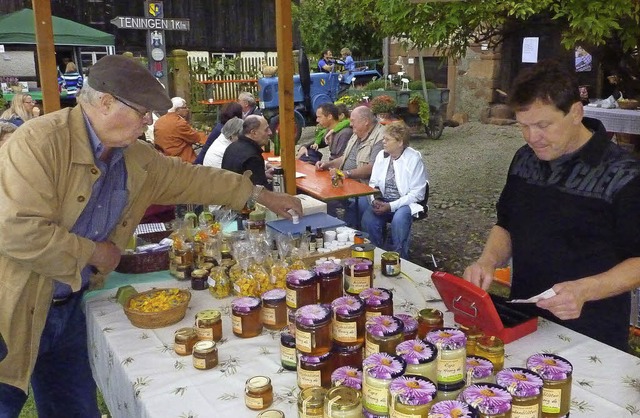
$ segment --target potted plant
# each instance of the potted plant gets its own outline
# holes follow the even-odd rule
[[[376,97],[372,99],[370,103],[370,107],[371,111],[379,117],[379,119],[387,119],[391,117],[395,110],[397,105],[395,100],[391,97],[387,95],[382,95]]]
[[[423,96],[421,92],[415,92],[411,94],[408,103],[408,112],[414,114],[418,114],[422,123],[426,126],[429,122],[430,116],[430,111],[429,106]]]
[[[5,84],[7,89],[8,89],[7,92],[12,91],[10,92],[17,93],[22,92],[23,87],[22,86],[19,82],[17,77],[7,76],[6,77],[2,77],[1,81]]]

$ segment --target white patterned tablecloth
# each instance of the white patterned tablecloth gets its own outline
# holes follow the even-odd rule
[[[616,108],[612,109],[601,108],[589,106],[584,106],[584,116],[594,118],[600,120],[603,124],[607,132],[634,134],[640,134],[640,110],[634,110],[620,109]]]
[[[214,299],[207,291],[193,291],[189,309],[184,319],[175,325],[159,329],[146,330],[133,327],[115,300],[116,288],[91,295],[86,302],[87,321],[92,366],[95,378],[113,417],[203,418],[214,417],[254,418],[258,413],[244,406],[244,384],[248,378],[257,375],[268,375],[273,383],[275,400],[272,408],[282,410],[288,418],[297,417],[296,401],[298,392],[295,373],[281,368],[279,354],[279,333],[266,331],[256,338],[242,339],[234,336],[231,329],[230,309],[231,297],[221,300]],[[566,358],[574,365],[571,417],[611,417],[640,416],[640,359],[607,346],[548,321],[540,320],[538,331],[506,346],[505,366],[523,366],[527,357],[537,352],[554,353]],[[193,326],[194,317],[201,309],[219,309],[223,314],[223,339],[219,344],[219,366],[203,372],[192,367],[192,356],[180,357],[173,352],[173,332],[180,327]],[[393,290],[395,313],[415,313],[426,306],[446,310],[431,280],[429,270],[403,260],[401,269],[410,277],[386,278],[376,271],[375,286]],[[154,287],[187,287],[188,282],[176,282],[166,271],[164,281],[132,285],[141,292]],[[445,313],[445,325],[453,325],[451,313]],[[131,276],[133,283],[137,276]]]

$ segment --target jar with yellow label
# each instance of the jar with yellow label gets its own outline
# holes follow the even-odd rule
[[[260,410],[268,408],[273,402],[273,389],[270,378],[265,376],[255,376],[246,380],[245,389],[245,404],[249,409],[256,410]]]
[[[284,369],[294,371],[297,369],[297,354],[295,346],[295,336],[291,332],[290,327],[284,327],[280,333],[280,354],[281,364]]]
[[[393,316],[393,295],[389,290],[382,288],[368,288],[359,293],[359,297],[363,299],[365,303],[366,319],[376,316],[384,315]]]
[[[314,269],[318,277],[318,303],[325,304],[331,304],[334,300],[343,296],[344,289],[343,286],[343,267],[339,264],[330,261],[326,261],[314,267]]]
[[[437,391],[435,384],[430,380],[422,376],[408,374],[403,375],[403,376],[393,379],[389,388],[391,400],[389,418],[426,418],[429,411],[435,399]]]
[[[369,259],[361,257],[356,257],[354,258],[349,258],[344,260],[344,284],[345,292],[350,295],[357,295],[365,289],[373,287],[373,280],[374,276],[373,267],[373,262]]]
[[[185,327],[177,330],[174,334],[174,349],[175,353],[179,355],[184,356],[192,354],[193,347],[198,340],[196,330],[192,327]]]
[[[298,396],[297,404],[298,406],[298,418],[319,418],[323,417],[324,398],[327,390],[321,387],[308,387],[301,390]]]
[[[287,323],[286,290],[278,288],[267,291],[262,294],[262,322],[265,328],[272,330],[278,330],[283,328]]]
[[[362,405],[361,400],[362,396],[359,390],[345,386],[340,386],[338,387],[334,387],[328,390],[325,396],[324,407],[324,416],[328,418],[362,418]]]
[[[384,276],[393,277],[398,276],[401,271],[401,261],[400,256],[398,252],[384,252],[381,256],[381,272]]]
[[[403,341],[403,335],[404,325],[401,319],[391,316],[383,315],[370,318],[365,325],[366,330],[365,347],[365,358],[375,353],[386,353],[396,355],[396,346]]]
[[[436,309],[429,308],[425,308],[418,312],[418,339],[424,339],[428,333],[434,330],[444,327],[444,322],[443,313]]]
[[[338,345],[352,345],[364,343],[365,335],[365,306],[363,300],[356,296],[344,296],[336,299],[331,303],[333,314],[333,319],[332,323],[333,331],[333,340]]]
[[[407,365],[406,373],[425,377],[434,382],[437,382],[437,349],[433,344],[420,340],[416,339],[402,342],[396,347],[396,353],[402,357],[406,361]]]
[[[393,315],[402,320],[404,325],[403,338],[404,341],[413,340],[417,338],[418,324],[417,320],[413,316],[409,314],[401,313],[397,313],[399,314]]]
[[[208,283],[209,291],[214,298],[220,299],[225,298],[231,295],[232,284],[227,272],[227,268],[222,266],[218,266],[211,269],[209,274]]]
[[[297,309],[304,306],[317,303],[317,276],[315,273],[308,270],[291,270],[286,277],[286,304],[291,309]]]
[[[302,354],[298,356],[297,375],[297,384],[302,389],[310,387],[319,386],[326,388],[331,388],[331,374],[334,368],[333,361],[333,353],[329,352],[319,356],[306,355]]]
[[[437,370],[438,374],[437,378],[438,390],[442,389],[447,390],[451,387],[457,387],[465,382],[466,372],[466,337],[463,332],[455,328],[443,328],[428,333],[426,339],[430,343],[435,345],[438,351],[437,365]]]
[[[344,366],[335,369],[331,375],[331,382],[332,386],[347,386],[355,389],[359,391],[362,389],[362,372],[357,368],[350,366]]]
[[[542,413],[542,396],[543,380],[535,373],[527,369],[514,367],[504,369],[496,374],[496,383],[507,390],[513,396],[511,418],[540,418]]]
[[[476,326],[474,325],[469,327],[461,326],[458,328],[463,332],[464,332],[467,338],[466,351],[468,356],[472,355],[476,355],[477,340],[484,336],[484,333]]]
[[[199,341],[200,340],[221,341],[223,334],[222,327],[221,312],[217,310],[204,310],[196,314],[195,321],[196,329]]]
[[[217,366],[218,362],[218,350],[215,341],[199,341],[194,345],[193,352],[193,365],[196,369],[203,370],[208,370]]]
[[[332,351],[335,355],[335,364],[336,368],[345,366],[349,366],[357,368],[361,368],[363,358],[364,344],[348,345],[343,345],[333,344]]]
[[[405,361],[399,356],[386,353],[376,353],[366,358],[363,362],[363,389],[362,391],[364,408],[374,413],[385,415],[389,413],[390,396],[389,389],[392,380],[404,374],[406,367]]]
[[[323,305],[316,304],[304,306],[296,310],[295,316],[296,326],[296,348],[303,354],[314,356],[319,356],[327,353],[331,350],[332,342],[331,309]]]
[[[511,408],[512,396],[503,388],[498,385],[490,383],[478,383],[465,388],[459,398],[477,409],[481,418],[511,418]]]
[[[569,413],[571,401],[571,390],[573,366],[568,360],[556,355],[539,353],[529,357],[526,362],[526,368],[538,374],[543,379],[542,400],[542,418],[556,418],[563,417]]]
[[[483,336],[476,341],[476,355],[483,357],[491,361],[494,367],[494,372],[500,371],[504,366],[504,344],[502,340],[495,336]]]
[[[466,384],[467,386],[478,383],[494,383],[494,368],[493,363],[484,357],[476,356],[469,356],[468,354],[466,362],[467,371]]]
[[[241,297],[233,300],[231,304],[232,310],[232,328],[234,335],[243,338],[248,338],[257,336],[261,334],[263,327],[261,319],[261,302],[260,298],[252,297]]]

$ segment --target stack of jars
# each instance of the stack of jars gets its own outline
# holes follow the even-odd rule
[[[222,339],[222,323],[220,310],[204,310],[195,315],[195,327],[187,327],[178,329],[174,334],[174,351],[180,356],[192,355],[193,359],[193,365],[196,369],[203,370],[207,370],[215,367],[218,363],[218,351],[216,343]]]

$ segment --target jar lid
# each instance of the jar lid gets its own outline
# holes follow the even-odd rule
[[[461,331],[455,328],[441,328],[443,329],[434,330],[429,332],[426,337],[427,341],[435,345],[439,348],[437,349],[452,350],[458,349],[466,347],[466,335]]]
[[[403,404],[413,406],[429,404],[436,397],[437,389],[434,383],[428,378],[421,376],[408,374],[394,379],[389,386],[389,390],[393,400],[397,400]]]
[[[478,347],[486,351],[491,353],[498,352],[502,352],[504,349],[504,345],[503,341],[499,338],[495,336],[484,336],[477,339],[477,347]]]
[[[433,344],[417,339],[404,341],[396,346],[396,353],[401,356],[409,364],[422,364],[431,362],[435,360],[437,356],[437,349]]]
[[[467,387],[462,393],[460,399],[464,401],[473,407],[477,408],[481,414],[503,414],[511,410],[512,396],[505,389],[498,385],[490,383],[478,383]]]
[[[257,418],[285,418],[285,414],[281,411],[280,410],[270,409],[271,410],[267,410],[260,412],[257,416]]]
[[[401,319],[387,315],[382,315],[378,316],[375,316],[368,319],[365,326],[367,333],[373,336],[380,337],[385,337],[396,335],[402,333],[404,330],[404,324]]]
[[[280,338],[281,342],[291,342],[295,343],[295,336],[292,332],[290,327],[289,326],[285,326],[280,332]]]
[[[493,374],[493,363],[489,360],[483,357],[479,356],[469,355],[466,359],[467,373],[471,373],[471,377],[475,379],[480,379],[488,377]]]
[[[194,348],[193,348],[195,352],[204,353],[202,354],[213,352],[216,348],[216,344],[214,341],[210,341],[206,340],[208,341],[200,341],[194,344]]]
[[[260,210],[255,210],[249,213],[249,220],[254,221],[264,221],[266,216],[265,212]]]
[[[196,336],[197,334],[196,330],[192,327],[185,327],[179,329],[175,331],[174,336],[180,338],[190,338]]]
[[[362,313],[364,311],[365,307],[364,303],[362,299],[356,296],[343,296],[334,300],[331,304],[331,306],[335,314],[346,316],[354,315]]]
[[[417,330],[418,327],[418,323],[416,319],[411,315],[404,313],[400,313],[394,315],[402,320],[404,325],[404,333],[407,334],[411,333]]]
[[[219,310],[211,309],[209,310],[203,310],[197,313],[195,317],[196,321],[203,320],[212,320],[216,321],[220,319],[221,317],[221,313]]]
[[[370,411],[365,408],[363,408],[362,411],[362,416],[365,418],[387,418],[390,416],[386,415],[383,415],[375,413]]]
[[[373,378],[382,379],[392,379],[400,376],[405,372],[406,366],[406,362],[399,356],[382,352],[373,354],[366,358],[363,362],[363,367],[366,373]]]
[[[269,377],[265,376],[255,376],[248,379],[247,379],[246,383],[246,387],[251,390],[255,390],[263,388],[270,385],[271,381]]]
[[[321,323],[328,322],[331,318],[331,311],[328,307],[318,304],[313,304],[304,306],[296,310],[295,314],[295,318],[296,324],[309,326],[323,324]]]
[[[362,396],[360,391],[352,387],[346,385],[334,387],[328,390],[325,396],[325,399],[328,411],[348,411],[358,407],[361,403],[361,398]]]
[[[513,397],[527,397],[538,396],[542,390],[543,382],[539,375],[525,368],[520,368],[515,367],[511,368],[507,368],[500,371],[496,374],[496,382],[507,390]]]
[[[398,252],[385,252],[381,254],[381,259],[387,261],[395,261],[400,259],[400,256]]]
[[[545,380],[549,380],[553,381],[564,380],[571,376],[573,369],[573,367],[571,363],[558,355],[538,353],[529,357],[526,362],[526,367],[540,375]]]
[[[343,366],[336,369],[331,375],[331,380],[333,385],[338,386],[344,386],[359,390],[363,389],[362,388],[362,372],[356,368],[349,366]]]
[[[333,353],[329,352],[319,356],[315,356],[307,355],[300,354],[300,361],[303,362],[313,364],[318,364],[327,361],[332,354]]]
[[[287,273],[286,278],[286,284],[303,285],[311,285],[316,278],[316,274],[312,271],[303,269],[293,270]]]
[[[327,276],[341,274],[343,271],[343,267],[339,264],[337,264],[332,261],[324,261],[314,267],[314,271],[320,276]]]
[[[423,321],[431,323],[436,323],[442,320],[443,318],[443,314],[440,310],[436,309],[428,308],[426,308],[419,311],[418,315]]]
[[[344,260],[344,266],[354,271],[367,271],[373,268],[373,262],[366,258],[356,257],[354,258],[348,258]]]
[[[205,269],[196,269],[191,272],[191,276],[194,277],[199,278],[203,278],[208,275],[209,272]]]
[[[308,387],[302,390],[301,390],[298,396],[298,404],[304,414],[306,413],[308,408],[322,408],[327,390],[321,387]]]
[[[470,406],[463,402],[456,400],[446,400],[435,403],[431,408],[429,413],[429,417],[456,418],[473,418],[475,415]]]
[[[382,288],[368,288],[361,291],[359,295],[365,302],[367,306],[379,306],[390,302],[393,298],[392,294],[389,290]]]
[[[280,288],[276,288],[276,289],[269,290],[263,293],[262,296],[262,300],[265,301],[276,302],[284,300],[286,297],[286,293],[285,289]]]
[[[261,306],[261,302],[260,298],[247,296],[245,297],[240,297],[235,299],[231,302],[232,310],[240,312],[249,312]]]

